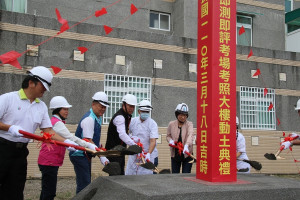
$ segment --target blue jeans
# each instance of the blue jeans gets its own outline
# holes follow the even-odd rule
[[[76,182],[77,186],[76,190],[76,194],[78,193],[88,185],[91,183],[91,160],[86,156],[71,156],[72,154],[72,152],[70,152],[69,156],[72,163],[73,164],[76,175]]]
[[[42,174],[42,188],[40,196],[40,200],[53,200],[56,195],[57,180],[57,176],[59,167],[57,166],[53,166],[39,165],[39,168]]]
[[[186,160],[182,161],[177,161],[173,158],[171,158],[171,163],[172,173],[180,173],[180,169],[182,164],[182,173],[191,173],[192,163],[188,163],[188,160],[184,161]]]

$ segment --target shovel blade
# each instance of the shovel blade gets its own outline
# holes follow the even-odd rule
[[[122,150],[122,155],[132,155],[137,154],[142,152],[142,147],[141,147],[137,145],[133,145],[129,146],[129,147]]]
[[[156,168],[154,164],[150,162],[146,162],[146,163],[140,165],[141,167],[151,170],[155,170],[155,168]]]
[[[111,162],[106,165],[105,166],[102,171],[103,171],[109,174],[110,176],[119,175],[121,174],[121,168],[118,162]]]
[[[277,160],[276,156],[272,153],[268,153],[264,154],[264,157],[268,159],[269,160]]]
[[[159,171],[159,174],[170,174],[171,172],[171,170],[169,169],[161,169],[163,170]]]

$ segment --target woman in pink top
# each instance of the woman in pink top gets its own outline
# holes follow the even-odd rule
[[[38,163],[40,170],[42,174],[42,188],[40,196],[40,200],[52,200],[56,195],[57,176],[58,172],[59,166],[62,166],[65,155],[66,148],[58,145],[50,144],[43,143],[40,151],[38,159]],[[68,111],[71,106],[64,97],[60,96],[56,96],[51,99],[49,108],[53,110],[52,115],[51,122],[54,130],[58,134],[67,139],[71,142],[74,142],[81,146],[91,149],[95,150],[96,146],[92,143],[86,142],[75,136],[71,133],[69,131],[65,125],[65,120],[68,116]]]

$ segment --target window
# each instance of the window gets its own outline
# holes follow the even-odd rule
[[[1,10],[5,10],[15,12],[26,13],[27,5],[27,0],[1,0],[1,5],[0,3],[1,9]]]
[[[151,78],[141,77],[127,76],[119,75],[105,74],[104,89],[105,92],[108,96],[110,104],[110,107],[108,107],[104,115],[103,122],[104,124],[108,124],[113,115],[121,108],[122,104],[122,98],[125,94],[129,93],[135,95],[137,98],[137,102],[140,102],[142,100],[149,100],[151,103],[151,88],[152,82]],[[138,114],[136,109],[133,114],[133,117],[136,117]]]
[[[264,88],[251,87],[241,86],[240,89],[240,125],[241,129],[251,129],[272,130],[276,130],[275,107],[275,89],[268,89],[268,93],[264,96]],[[269,112],[268,109],[271,102],[273,105],[273,107]]]
[[[249,16],[237,15],[237,35],[236,33],[237,39],[237,45],[252,46],[252,17]],[[241,35],[239,35],[239,31],[242,26],[244,27],[245,31],[245,33]]]
[[[285,0],[285,12],[289,12],[293,10],[293,0]]]
[[[150,22],[149,27],[153,29],[163,30],[166,31],[170,31],[170,14],[156,12],[150,11]]]

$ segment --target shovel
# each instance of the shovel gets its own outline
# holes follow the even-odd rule
[[[32,139],[44,142],[58,145],[66,147],[72,147],[78,150],[85,151],[90,153],[94,155],[101,156],[108,156],[106,157],[113,156],[120,156],[121,152],[119,151],[112,150],[108,151],[102,151],[104,150],[97,151],[80,146],[66,143],[60,141],[56,141],[49,139],[45,139],[44,137],[37,135],[21,130],[19,130],[20,133],[24,135],[25,138]]]
[[[132,145],[127,148],[125,148],[125,147],[121,145],[119,145],[115,146],[112,150],[119,151],[120,153],[120,155],[132,155],[137,154],[142,152],[142,147],[141,147],[137,145]]]
[[[277,160],[278,158],[278,160],[282,159],[286,159],[279,156],[279,155],[282,151],[284,149],[284,145],[283,147],[282,145],[275,155],[272,153],[268,153],[264,154],[264,157],[268,159],[269,160]]]
[[[144,163],[136,163],[137,165],[141,165],[140,166],[153,171],[159,174],[169,174],[171,173],[170,169],[164,169],[160,170],[149,160],[148,159],[146,163],[145,160],[143,156],[142,157],[142,162]]]
[[[185,152],[185,154],[186,154],[190,157],[193,159],[187,163],[195,163],[196,161],[196,157],[189,153],[190,152]],[[174,148],[179,149],[178,146],[170,144],[169,145],[169,146]]]

